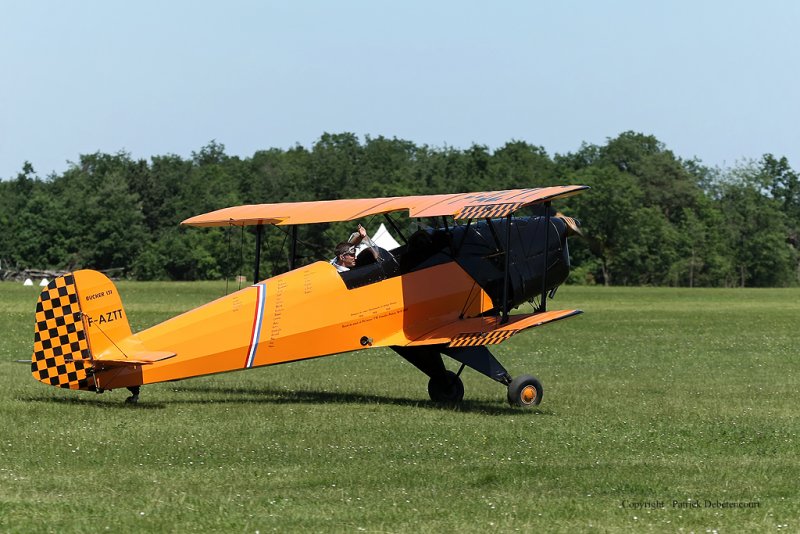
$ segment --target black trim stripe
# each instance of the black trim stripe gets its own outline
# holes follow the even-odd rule
[[[517,332],[516,330],[504,330],[500,331],[484,332],[459,334],[450,342],[449,346],[454,347],[463,347],[487,345],[499,344],[506,340]]]
[[[507,203],[486,205],[468,206],[464,207],[455,218],[460,219],[485,218],[489,218],[504,217],[520,208],[524,203],[519,202],[515,203]]]

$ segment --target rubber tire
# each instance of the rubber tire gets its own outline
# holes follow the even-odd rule
[[[448,370],[443,377],[431,378],[428,384],[428,392],[432,401],[439,403],[458,403],[463,400],[464,392],[464,386],[462,381],[456,373]]]
[[[508,401],[512,406],[525,407],[538,406],[542,400],[543,394],[543,388],[541,383],[536,377],[528,375],[522,375],[513,379],[508,386]],[[528,395],[530,392],[525,389],[531,386],[535,389],[535,395],[530,401]]]

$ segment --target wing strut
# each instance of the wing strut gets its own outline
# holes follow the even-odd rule
[[[454,256],[458,254],[460,251],[466,239],[467,235],[469,232],[471,223],[473,219],[469,218],[467,221],[461,240],[457,247],[454,251]]]
[[[506,216],[505,241],[504,276],[503,285],[503,293],[502,316],[501,324],[507,323],[509,318],[509,307],[508,303],[509,281],[510,254],[511,236],[511,220],[512,214],[510,213]]]
[[[547,275],[549,248],[550,222],[551,202],[549,201],[544,203],[545,213],[545,244],[543,260],[542,291],[540,301],[540,305],[537,312],[546,312],[547,296]]]
[[[399,236],[406,245],[408,242],[404,234],[400,230],[397,226],[394,220],[390,217],[388,213],[384,213],[384,218],[388,221],[390,225],[395,231]]]
[[[260,279],[260,259],[261,247],[263,232],[263,224],[257,224],[256,227],[256,236],[254,273],[253,280],[253,284],[257,284]]]
[[[298,229],[297,225],[293,225],[291,233],[291,239],[289,269],[294,271],[296,264],[296,255],[297,243]]]

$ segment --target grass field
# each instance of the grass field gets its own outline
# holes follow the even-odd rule
[[[580,307],[586,314],[514,337],[493,351],[512,374],[535,373],[544,384],[545,394],[540,409],[525,411],[507,406],[504,387],[472,371],[464,370],[465,401],[460,408],[437,407],[428,401],[425,376],[388,350],[373,350],[293,364],[144,387],[139,406],[124,405],[125,391],[98,394],[60,390],[35,382],[26,366],[11,362],[31,355],[34,306],[39,289],[3,282],[0,295],[0,532],[208,531],[229,532],[507,532],[655,531],[660,532],[800,531],[799,384],[800,369],[800,290],[704,290],[562,287],[550,308]],[[135,331],[223,294],[224,283],[122,283],[117,284]]]

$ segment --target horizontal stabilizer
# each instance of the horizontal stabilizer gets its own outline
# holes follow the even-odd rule
[[[483,345],[499,344],[519,332],[523,330],[581,314],[582,310],[556,310],[540,313],[512,315],[505,324],[501,324],[501,317],[481,317],[459,320],[432,331],[414,340],[409,346],[437,344],[447,344],[451,347],[478,346]]]
[[[177,353],[162,351],[141,351],[132,353],[126,357],[114,356],[116,357],[101,356],[94,359],[94,363],[103,367],[114,367],[140,365],[147,365],[174,357]]]

